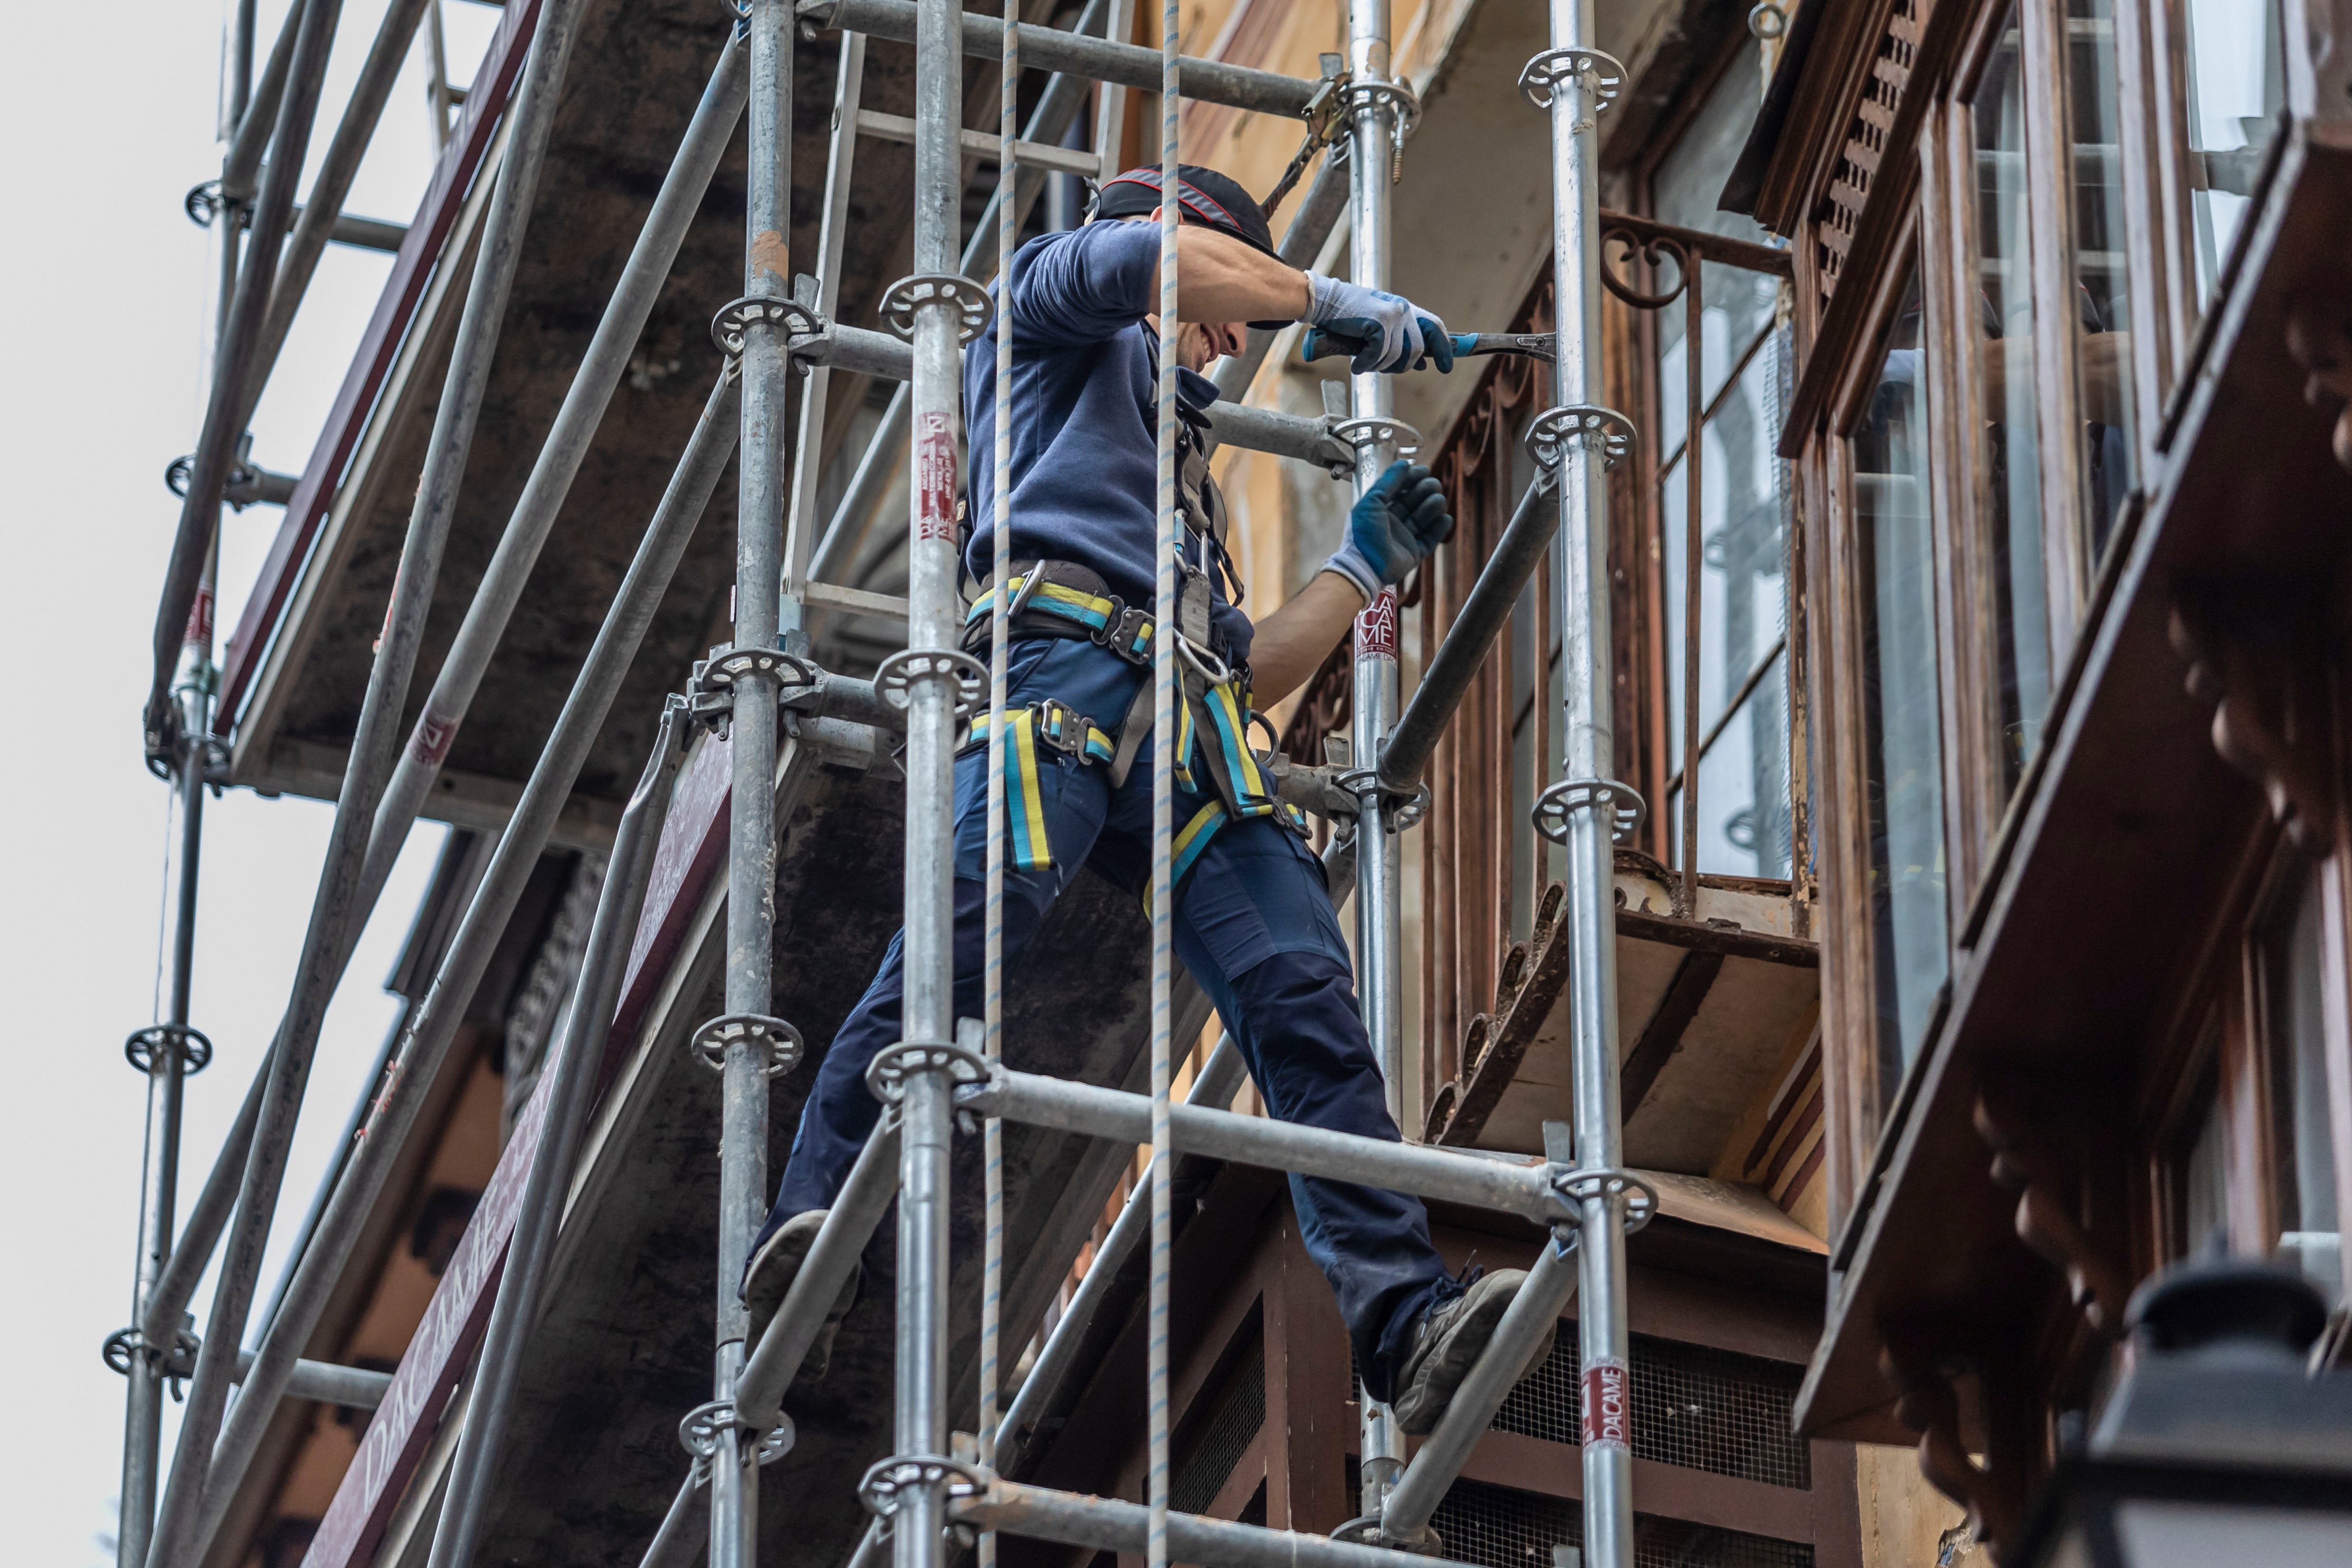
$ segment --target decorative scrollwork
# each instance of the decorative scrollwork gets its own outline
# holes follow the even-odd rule
[[[1606,289],[1629,306],[1643,310],[1659,310],[1680,297],[1686,289],[1693,264],[1687,246],[1668,235],[1643,233],[1626,226],[1603,224],[1601,237],[1600,276]],[[1671,259],[1675,268],[1673,288],[1657,292],[1643,291],[1620,277],[1610,264],[1608,247],[1613,242],[1625,246],[1625,258],[1629,263],[1637,256],[1655,268],[1662,260]]]
[[[2124,1269],[2086,1234],[2069,1209],[2067,1194],[2074,1184],[2067,1182],[2057,1152],[2037,1130],[2020,1096],[2004,1087],[1988,1086],[1979,1093],[1972,1114],[1975,1130],[1995,1152],[1990,1174],[1998,1185],[2019,1197],[2013,1223],[2018,1237],[2065,1278],[2073,1303],[2094,1330],[2110,1337],[2119,1331],[2130,1286]]]
[[[1922,1475],[1942,1494],[1968,1510],[1976,1537],[1997,1546],[2011,1538],[2021,1517],[2022,1489],[2018,1470],[2004,1445],[1991,1444],[1984,1464],[1973,1459],[1960,1432],[1960,1408],[1950,1369],[1911,1342],[1890,1336],[1882,1362],[1891,1380],[1903,1391],[1895,1407],[1898,1420],[1921,1435],[1916,1452]]]
[[[2271,811],[2293,844],[2313,854],[2328,850],[2334,840],[2334,809],[2327,774],[2328,735],[2325,707],[2297,670],[2312,661],[2297,658],[2293,641],[2304,617],[2276,595],[2259,592],[2210,599],[2186,595],[2175,603],[2168,629],[2174,648],[2189,666],[2185,686],[2192,696],[2215,705],[2210,733],[2215,751],[2229,765],[2262,787]]]

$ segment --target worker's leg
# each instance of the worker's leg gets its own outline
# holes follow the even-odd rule
[[[1226,823],[1196,863],[1180,894],[1174,937],[1177,953],[1211,997],[1240,1047],[1270,1111],[1283,1121],[1398,1142],[1378,1064],[1361,1024],[1349,963],[1319,866],[1306,847],[1270,817]],[[1460,1293],[1432,1244],[1424,1205],[1414,1196],[1350,1184],[1291,1177],[1304,1245],[1331,1284],[1366,1383],[1374,1398],[1388,1399],[1427,1312]]]
[[[894,935],[877,976],[839,1029],[821,1062],[773,1206],[753,1248],[794,1215],[829,1207],[877,1119],[880,1108],[866,1086],[865,1072],[878,1051],[902,1039],[903,938]],[[1055,862],[1048,868],[1006,871],[1005,956],[1008,966],[1026,945],[1070,875],[1085,861],[1101,827],[1108,792],[1106,770],[1042,746],[1036,751],[1039,806]],[[978,746],[957,759],[954,959],[956,1016],[981,1016],[984,979],[987,751]],[[1133,668],[1085,640],[1032,640],[1014,645],[1009,672],[1009,703],[1015,709],[1053,697],[1091,715],[1129,700],[1137,678]]]

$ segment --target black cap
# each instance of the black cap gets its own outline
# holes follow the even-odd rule
[[[1225,232],[1269,256],[1276,256],[1265,214],[1258,203],[1237,182],[1217,171],[1198,165],[1180,164],[1180,201],[1183,217]],[[1115,218],[1148,215],[1160,206],[1161,172],[1157,166],[1128,170],[1100,186],[1093,210],[1096,217]]]

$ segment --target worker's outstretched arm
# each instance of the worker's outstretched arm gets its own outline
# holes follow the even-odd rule
[[[1178,314],[1185,322],[1219,323],[1303,321],[1352,358],[1351,370],[1399,372],[1429,363],[1444,373],[1451,370],[1454,346],[1440,318],[1399,295],[1297,269],[1222,231],[1196,224],[1179,229]],[[1160,282],[1156,258],[1150,279],[1151,298],[1157,302]]]
[[[1266,709],[1305,683],[1348,630],[1353,617],[1381,587],[1399,583],[1450,534],[1454,524],[1443,489],[1426,468],[1400,461],[1392,465],[1351,509],[1348,539],[1304,590],[1256,624],[1251,654],[1253,705]]]

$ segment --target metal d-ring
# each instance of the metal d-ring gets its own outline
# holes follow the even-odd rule
[[[741,1040],[762,1044],[766,1057],[765,1075],[772,1078],[789,1073],[803,1058],[805,1044],[799,1031],[787,1021],[767,1016],[743,1014],[717,1016],[700,1025],[689,1039],[689,1050],[696,1059],[713,1071],[724,1071],[727,1047]]]
[[[952,304],[958,311],[958,343],[971,343],[987,328],[993,314],[993,302],[985,286],[959,273],[914,274],[892,283],[883,295],[877,311],[885,326],[903,339],[912,340],[918,315],[923,308],[941,303]]]
[[[886,1106],[896,1106],[903,1100],[908,1076],[916,1072],[945,1070],[954,1085],[985,1084],[991,1077],[990,1064],[979,1054],[953,1042],[904,1040],[882,1048],[871,1060],[864,1077],[871,1095]]]
[[[1533,57],[1520,73],[1517,85],[1525,97],[1538,109],[1549,110],[1559,83],[1565,78],[1591,78],[1586,84],[1594,98],[1591,112],[1596,117],[1614,100],[1628,75],[1623,65],[1610,54],[1593,49],[1568,47],[1544,50]]]
[[[1620,1169],[1582,1169],[1567,1171],[1554,1178],[1554,1190],[1569,1202],[1580,1207],[1591,1197],[1623,1197],[1623,1226],[1629,1235],[1643,1227],[1655,1215],[1659,1200],[1655,1188],[1633,1173]]]
[[[1330,434],[1336,439],[1356,450],[1384,444],[1393,444],[1402,457],[1417,453],[1423,438],[1413,426],[1386,416],[1361,416],[1338,421],[1330,426]]]
[[[681,1421],[677,1431],[682,1447],[700,1463],[714,1459],[718,1452],[720,1434],[730,1427],[743,1432],[751,1429],[736,1420],[736,1406],[731,1400],[712,1400],[692,1409]],[[777,1426],[760,1436],[757,1450],[758,1464],[764,1466],[772,1463],[792,1450],[797,1434],[792,1419],[779,1411]]]
[[[1524,437],[1528,450],[1539,467],[1548,469],[1556,468],[1568,440],[1580,440],[1590,451],[1597,441],[1606,468],[1612,468],[1630,452],[1637,430],[1626,416],[1601,405],[1570,405],[1546,409],[1531,419]]]
[[[958,719],[969,719],[984,701],[990,679],[988,668],[972,656],[955,649],[908,649],[894,653],[882,661],[874,677],[874,687],[886,702],[903,711],[909,710],[913,689],[918,682],[951,678],[956,684],[955,710]]]
[[[1611,811],[1611,836],[1616,843],[1629,842],[1645,816],[1645,805],[1638,792],[1619,781],[1601,779],[1563,780],[1548,787],[1538,796],[1531,816],[1537,832],[1554,843],[1566,844],[1569,814],[1587,805]]]
[[[1201,648],[1180,632],[1174,637],[1172,645],[1180,658],[1213,688],[1225,684],[1233,679],[1230,667],[1212,651]]]
[[[761,325],[781,328],[788,337],[822,332],[826,323],[821,316],[794,300],[764,296],[749,296],[729,302],[715,314],[710,328],[712,342],[730,359],[742,354],[750,327]]]
[[[873,1464],[859,1483],[858,1495],[870,1512],[885,1520],[894,1517],[904,1492],[919,1488],[945,1487],[946,1497],[975,1497],[988,1492],[995,1478],[986,1468],[942,1456],[910,1455],[888,1457]]]
[[[203,1033],[188,1026],[164,1023],[152,1026],[132,1033],[125,1041],[124,1055],[131,1065],[143,1074],[152,1075],[159,1049],[177,1049],[183,1059],[183,1073],[187,1076],[202,1070],[214,1057],[214,1046]]]

